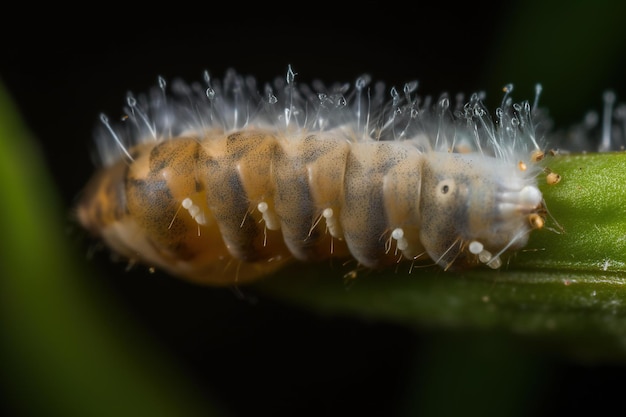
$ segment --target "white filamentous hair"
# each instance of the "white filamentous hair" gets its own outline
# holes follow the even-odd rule
[[[554,142],[560,145],[559,149],[565,152],[584,151],[596,152],[623,151],[626,147],[626,103],[617,103],[617,98],[615,92],[607,89],[602,96],[603,107],[601,111],[591,110],[586,113],[580,122],[554,133]]]
[[[110,166],[121,157],[132,159],[129,151],[134,145],[148,141],[159,141],[193,132],[198,134],[207,129],[220,129],[226,132],[253,127],[268,127],[280,133],[295,134],[302,132],[328,131],[334,129],[348,140],[365,141],[411,140],[422,151],[477,152],[511,162],[528,161],[531,151],[543,149],[544,143],[544,131],[537,121],[546,126],[550,124],[537,107],[540,85],[533,106],[527,100],[516,104],[510,96],[512,84],[505,87],[501,106],[491,115],[483,103],[484,94],[474,93],[466,103],[459,94],[453,104],[446,93],[437,99],[416,95],[417,81],[408,82],[400,88],[393,87],[388,89],[380,82],[373,83],[368,75],[361,76],[353,83],[338,84],[328,87],[317,81],[311,84],[296,84],[294,71],[289,67],[286,76],[260,87],[254,78],[239,75],[233,70],[227,71],[223,79],[213,79],[206,71],[202,81],[189,84],[176,79],[170,85],[160,76],[157,85],[146,94],[138,95],[128,94],[122,122],[113,123],[107,116],[101,115],[96,137],[100,165]]]

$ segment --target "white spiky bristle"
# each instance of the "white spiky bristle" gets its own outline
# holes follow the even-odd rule
[[[553,133],[552,141],[558,146],[560,151],[569,152],[586,151],[597,152],[620,151],[626,149],[626,103],[619,103],[615,91],[607,90],[602,95],[602,110],[591,110],[586,113],[580,122],[575,124],[567,129]]]
[[[206,71],[202,81],[189,84],[180,80],[174,80],[170,87],[164,78],[159,78],[158,85],[147,93],[137,96],[129,94],[126,101],[125,116],[121,122],[112,123],[107,116],[101,115],[101,123],[96,136],[101,165],[109,165],[122,158],[131,158],[129,151],[133,145],[152,140],[164,140],[186,133],[218,128],[228,132],[249,127],[266,127],[289,133],[324,131],[334,129],[351,141],[381,140],[412,140],[422,151],[477,152],[517,164],[529,160],[530,151],[542,149],[542,137],[536,137],[535,116],[540,86],[532,108],[528,101],[514,103],[510,96],[512,84],[505,87],[501,106],[492,114],[484,107],[482,94],[472,94],[466,103],[460,95],[453,104],[445,93],[436,100],[416,94],[418,81],[408,82],[400,88],[392,87],[387,89],[382,82],[373,83],[368,75],[359,76],[354,83],[339,84],[328,87],[318,82],[311,85],[296,83],[294,71],[289,67],[286,76],[260,87],[254,78],[240,75],[233,70],[228,70],[223,79],[213,79]]]

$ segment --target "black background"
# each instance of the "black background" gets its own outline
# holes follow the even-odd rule
[[[290,63],[302,83],[318,78],[326,82],[349,81],[366,72],[392,86],[418,78],[422,94],[438,94],[442,91],[471,93],[483,89],[500,98],[498,89],[505,83],[518,81],[498,72],[499,56],[514,53],[501,36],[527,37],[527,33],[506,32],[520,4],[495,1],[480,9],[473,5],[383,4],[365,1],[346,6],[283,2],[252,9],[243,3],[223,10],[209,4],[198,6],[161,5],[136,13],[110,5],[73,10],[77,17],[49,19],[44,25],[29,21],[5,38],[0,77],[41,147],[67,211],[93,169],[89,156],[92,151],[91,135],[100,111],[113,115],[121,111],[127,91],[141,92],[155,85],[158,76],[196,81],[205,69],[218,78],[230,67],[264,82],[283,75]],[[621,365],[576,363],[556,355],[521,349],[518,356],[500,358],[488,345],[491,335],[438,334],[433,344],[433,332],[410,330],[398,325],[341,317],[322,317],[261,296],[245,294],[244,298],[227,289],[198,288],[159,273],[148,274],[141,270],[129,272],[97,255],[95,278],[120,301],[120,305],[166,349],[202,390],[206,389],[234,415],[312,416],[317,415],[407,415],[408,410],[447,409],[447,402],[467,401],[468,410],[481,407],[481,398],[464,397],[463,391],[480,392],[476,387],[457,387],[453,371],[428,368],[428,359],[434,348],[448,349],[458,372],[482,372],[494,364],[511,369],[511,378],[527,377],[527,400],[510,415],[574,414],[589,404],[599,411],[626,412],[621,396],[626,373]],[[588,108],[599,108],[602,88],[614,88],[623,94],[623,65],[618,63],[605,79],[582,80],[598,86],[597,99],[567,115],[552,111],[561,122],[577,120]],[[464,351],[458,341],[477,340],[485,336],[485,362],[462,366]],[[532,99],[532,84],[542,81],[542,62],[520,62],[527,67],[520,94]],[[495,403],[514,382],[505,380],[488,383],[484,397]],[[565,75],[576,74],[575,59],[554,70]],[[519,369],[517,359],[543,369],[530,375]],[[451,397],[428,397],[429,385],[443,387],[433,395],[447,394]],[[549,85],[545,85],[544,105],[551,106]],[[576,96],[577,78],[573,77],[570,92]],[[220,305],[221,316],[214,316],[212,305]],[[450,392],[445,391],[444,376],[450,378]],[[581,50],[603,46],[577,45]],[[619,57],[624,51],[605,51]],[[532,20],[525,29],[533,31]]]

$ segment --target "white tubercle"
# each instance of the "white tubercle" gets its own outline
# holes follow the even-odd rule
[[[493,269],[499,269],[502,265],[502,260],[498,257],[493,257],[490,261],[486,263],[487,266]]]
[[[402,228],[397,228],[393,230],[391,235],[393,239],[397,240],[397,248],[402,251],[405,251],[408,247],[409,245],[407,240],[404,236],[404,232]]]
[[[332,237],[340,239],[344,238],[343,237],[343,233],[340,225],[337,218],[334,214],[333,208],[325,208],[322,213],[322,215],[325,219],[327,228]]]
[[[486,263],[490,261],[492,258],[492,253],[486,250],[481,250],[478,255],[479,259],[482,263]]]
[[[520,193],[520,203],[534,207],[538,206],[541,202],[543,197],[541,192],[537,187],[528,185],[523,188]]]
[[[540,205],[542,200],[542,195],[537,187],[531,185],[527,185],[517,192],[506,192],[501,194],[500,197],[501,202],[498,204],[498,208],[501,214],[507,216],[512,216],[516,215],[521,211],[526,211],[534,209]]]
[[[206,225],[206,218],[204,214],[201,210],[199,206],[193,203],[193,201],[189,198],[185,198],[182,202],[182,207],[186,209],[189,213],[191,217],[195,220],[197,224],[202,225]]]
[[[484,247],[483,244],[477,241],[472,241],[469,245],[469,249],[470,253],[478,255],[476,254],[478,254],[483,251]]]
[[[280,221],[277,216],[275,212],[269,209],[268,202],[263,201],[257,204],[257,208],[262,215],[264,221],[268,230],[280,230]]]

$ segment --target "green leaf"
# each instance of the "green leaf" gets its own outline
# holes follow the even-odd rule
[[[7,397],[19,415],[108,416],[148,416],[213,415],[215,410],[205,402],[181,370],[168,361],[166,355],[148,343],[148,338],[132,325],[99,291],[92,280],[85,279],[89,274],[78,261],[79,255],[71,250],[62,227],[65,219],[39,150],[13,110],[0,84],[0,205],[0,311],[0,354]]]
[[[562,175],[562,181],[555,185],[542,187],[549,212],[564,230],[559,234],[542,232],[533,234],[532,247],[540,249],[536,252],[525,252],[515,261],[518,266],[580,271],[585,271],[600,278],[626,272],[626,181],[626,153],[580,154],[557,157],[550,161],[550,169]]]

